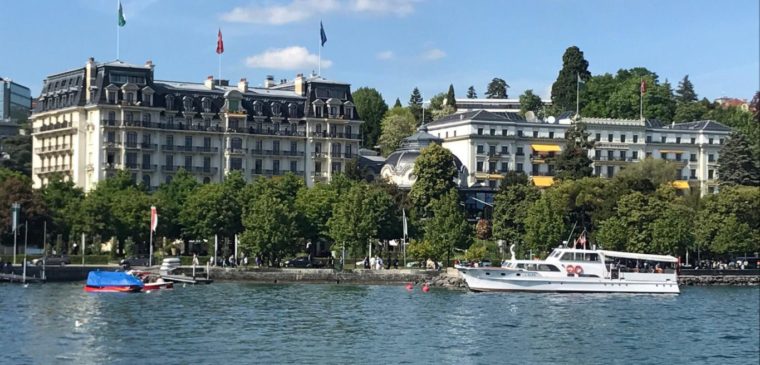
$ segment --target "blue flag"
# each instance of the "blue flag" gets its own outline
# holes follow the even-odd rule
[[[327,41],[326,32],[325,34],[324,28],[321,21],[320,22],[320,28],[321,44],[322,48]]]

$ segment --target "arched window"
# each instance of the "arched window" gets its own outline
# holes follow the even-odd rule
[[[191,112],[193,108],[193,101],[191,97],[187,96],[186,95],[183,99],[183,107],[185,112]]]
[[[272,116],[276,116],[277,117],[281,116],[281,106],[279,102],[272,102],[270,105]]]
[[[260,116],[263,114],[263,103],[260,101],[257,100],[253,102],[253,108],[255,115]]]
[[[166,109],[169,110],[174,110],[174,96],[172,95],[166,95],[165,97]]]
[[[201,101],[202,105],[202,108],[204,112],[209,113],[211,110],[211,99],[207,97],[203,97]]]

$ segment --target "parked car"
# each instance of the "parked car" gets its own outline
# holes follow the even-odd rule
[[[299,257],[289,260],[285,261],[285,267],[304,268],[319,268],[324,267],[323,263],[319,261],[310,261],[308,256]]]
[[[131,258],[126,258],[121,260],[120,263],[121,266],[127,268],[137,266],[148,266],[149,264],[149,258],[147,257],[129,257]]]
[[[71,262],[70,258],[66,255],[55,255],[53,256],[47,256],[44,261],[46,266],[64,266],[70,264]],[[41,266],[43,265],[43,258],[32,259],[32,265]]]

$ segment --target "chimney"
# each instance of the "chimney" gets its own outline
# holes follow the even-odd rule
[[[241,78],[238,84],[238,90],[242,93],[246,93],[248,90],[248,83],[246,78]]]
[[[204,86],[208,88],[209,89],[213,89],[214,87],[214,81],[213,76],[208,76],[205,82],[204,81]]]
[[[265,79],[264,86],[265,88],[269,88],[273,86],[274,86],[274,76],[272,75],[267,75]]]
[[[152,70],[154,69],[154,65],[152,61],[153,60],[147,60],[145,63],[145,67],[150,69]]]
[[[302,96],[305,95],[305,84],[303,74],[299,73],[296,77],[294,81],[294,90],[297,94]]]
[[[85,99],[87,103],[91,103],[91,95],[90,88],[92,85],[92,79],[95,74],[95,62],[93,57],[89,57],[85,67]]]

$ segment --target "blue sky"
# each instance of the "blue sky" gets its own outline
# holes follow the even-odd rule
[[[584,53],[593,75],[638,66],[646,67],[675,84],[688,73],[699,96],[713,99],[723,95],[750,99],[759,88],[760,50],[760,11],[757,0],[713,1],[536,0],[523,2],[495,0],[252,0],[213,1],[189,0],[123,0],[128,25],[121,29],[120,59],[139,65],[150,58],[156,65],[156,79],[199,82],[218,73],[218,59],[215,53],[217,28],[222,28],[225,46],[221,76],[234,81],[246,76],[251,84],[260,85],[268,73],[278,80],[317,69],[320,18],[324,23],[328,41],[322,51],[322,76],[351,83],[353,87],[368,86],[377,88],[391,105],[397,96],[406,104],[413,87],[418,86],[427,100],[453,83],[459,97],[473,84],[481,97],[489,80],[498,76],[511,84],[510,97],[515,97],[528,88],[545,97],[561,66],[561,57],[567,46],[578,45]],[[0,75],[28,86],[36,96],[46,75],[82,66],[91,55],[101,62],[116,59],[116,0],[98,1],[9,0],[0,2]]]

